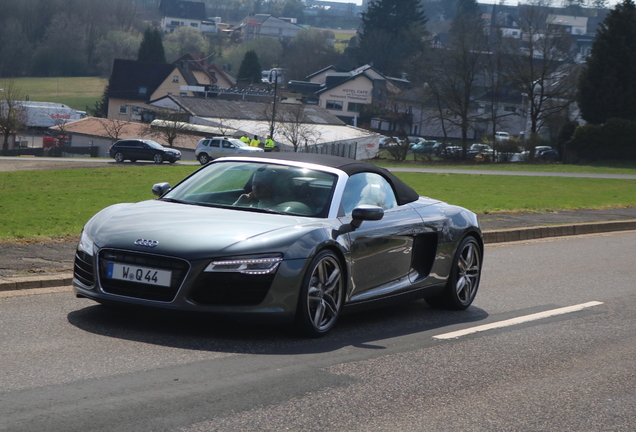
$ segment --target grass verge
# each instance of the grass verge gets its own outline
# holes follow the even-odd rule
[[[139,201],[154,198],[151,192],[151,186],[156,183],[166,181],[173,185],[199,167],[149,164],[144,166],[122,166],[93,169],[0,172],[0,241],[5,242],[41,241],[77,236],[88,219],[101,209],[114,203]],[[395,173],[421,195],[428,196],[465,207],[477,213],[512,212],[542,212],[567,209],[624,207],[636,204],[636,180],[626,180],[550,177],[527,177],[450,174]]]

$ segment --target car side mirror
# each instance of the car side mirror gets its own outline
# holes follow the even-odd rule
[[[378,206],[366,205],[361,205],[352,211],[352,217],[351,226],[354,228],[359,228],[363,221],[370,221],[381,220],[384,215],[384,209]]]
[[[169,191],[171,187],[169,183],[164,182],[162,183],[158,183],[153,185],[152,188],[152,193],[157,196],[160,197]]]

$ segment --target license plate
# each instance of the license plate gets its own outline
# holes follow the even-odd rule
[[[107,268],[107,278],[111,279],[122,280],[153,285],[170,287],[171,282],[171,271],[167,271],[144,267],[119,264],[110,262]]]

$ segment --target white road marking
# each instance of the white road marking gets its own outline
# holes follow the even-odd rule
[[[433,339],[443,340],[456,338],[475,333],[519,324],[546,318],[578,311],[591,307],[603,304],[602,302],[594,301],[587,303],[556,309],[519,317],[511,319],[483,325],[469,328],[466,329],[434,336]]]

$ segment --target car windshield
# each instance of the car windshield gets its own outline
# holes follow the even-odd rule
[[[326,217],[337,178],[335,174],[298,167],[274,164],[236,161],[215,162],[196,172],[174,188],[160,199],[189,204],[229,208],[245,211],[252,211],[316,217]]]
[[[163,146],[158,143],[151,140],[144,140],[144,142],[153,148],[158,149],[163,149]]]

